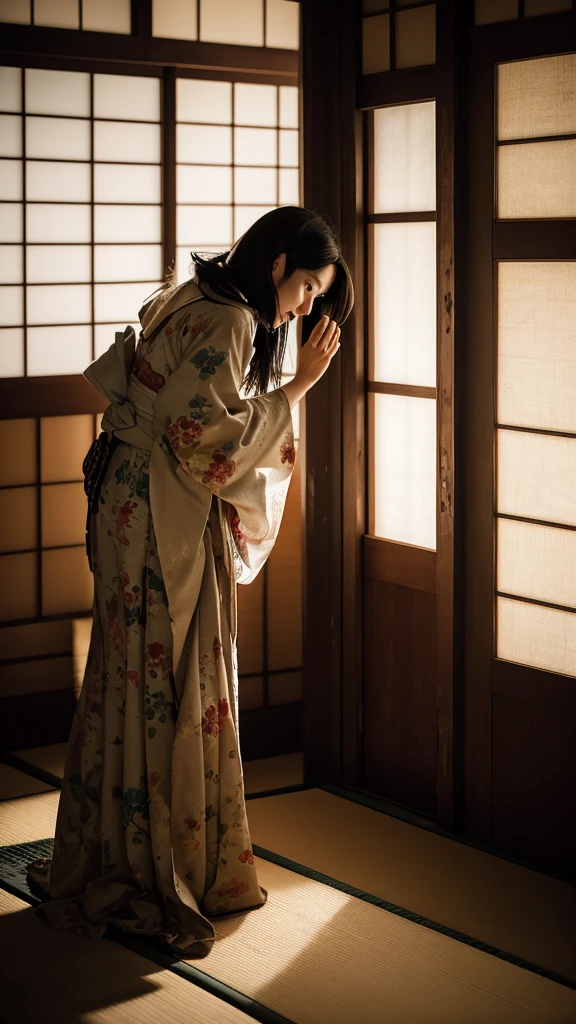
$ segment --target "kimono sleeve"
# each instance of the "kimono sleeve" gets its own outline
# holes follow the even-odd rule
[[[239,582],[250,582],[264,563],[278,534],[295,459],[295,449],[291,410],[286,394],[280,389],[252,398],[241,398],[241,384],[252,354],[252,320],[250,314],[236,307],[224,306],[206,336],[200,336],[189,349],[183,348],[181,362],[158,396],[155,412],[162,445],[173,457],[177,475],[206,487],[225,503],[225,517],[235,550],[236,576]]]

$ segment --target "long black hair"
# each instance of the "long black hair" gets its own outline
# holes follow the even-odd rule
[[[289,325],[288,320],[275,329],[272,325],[277,313],[277,293],[272,276],[272,265],[275,258],[285,251],[286,263],[282,284],[298,269],[314,271],[331,264],[336,265],[336,274],[333,282],[322,298],[316,299],[306,325],[306,340],[316,323],[326,314],[340,325],[348,318],[354,303],[354,291],[351,276],[335,234],[327,219],[316,211],[294,206],[283,206],[270,211],[258,219],[236,242],[230,250],[207,259],[202,258],[196,251],[191,253],[199,286],[204,282],[216,293],[242,302],[235,289],[244,294],[248,305],[258,311],[258,322],[254,339],[254,353],[243,383],[247,391],[263,395],[271,385],[279,388]]]

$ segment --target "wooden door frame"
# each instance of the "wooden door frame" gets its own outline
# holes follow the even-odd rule
[[[473,4],[438,0],[437,63],[433,66],[361,76],[361,5],[347,0],[339,5],[339,18],[328,0],[302,7],[304,206],[330,214],[357,287],[355,309],[342,331],[340,357],[306,398],[306,488],[304,648],[304,764],[306,785],[323,782],[359,788],[361,778],[363,685],[362,680],[362,578],[364,557],[373,558],[374,543],[365,534],[365,341],[367,334],[364,288],[365,242],[363,177],[366,164],[363,111],[378,106],[432,98],[437,100],[438,236],[438,542],[435,573],[438,598],[438,822],[451,829],[460,821],[463,803],[463,687],[462,683],[463,529],[455,530],[455,510],[462,517],[462,440],[455,450],[455,420],[464,421],[463,343],[456,366],[453,340],[460,272],[455,273],[454,246],[461,247],[463,229],[454,223],[453,190],[462,201],[461,186],[455,183],[454,167],[463,159],[464,147],[454,145],[455,124],[462,128],[461,97],[456,88],[464,57],[462,42]],[[321,69],[317,58],[320,40],[323,53]]]
[[[566,42],[575,38],[576,9],[567,12],[473,29],[470,48],[469,122],[475,126],[469,137],[469,205],[467,334],[468,340],[467,373],[468,412],[467,419],[465,672],[466,740],[465,772],[466,790],[466,832],[490,843],[492,836],[492,699],[494,693],[559,711],[576,713],[574,679],[497,659],[494,654],[495,616],[494,586],[495,454],[496,307],[493,276],[496,259],[576,259],[575,232],[565,232],[565,221],[496,221],[495,216],[495,67],[500,62],[546,56],[576,50]]]

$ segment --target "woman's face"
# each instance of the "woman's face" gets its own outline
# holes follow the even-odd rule
[[[272,326],[277,328],[286,320],[291,320],[298,316],[309,315],[315,298],[324,294],[331,287],[336,275],[336,267],[333,263],[314,271],[297,269],[285,283],[281,283],[285,273],[286,253],[282,253],[273,261],[272,272],[272,277],[277,293],[277,302],[276,317]]]

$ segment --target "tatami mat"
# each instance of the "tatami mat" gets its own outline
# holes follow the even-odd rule
[[[55,791],[30,796],[23,799],[16,799],[0,802],[0,845],[14,845],[35,840],[54,837],[56,820],[60,791]]]
[[[63,778],[65,760],[67,748],[67,743],[61,743],[20,750],[11,751],[12,755],[21,761],[48,772],[53,775],[59,778]]]
[[[55,788],[48,784],[5,764],[0,764],[0,801],[10,800],[16,798],[49,791]]]
[[[0,889],[0,978],[2,1018],[10,1024],[149,1024],[253,1024],[253,1019],[240,1010],[141,956],[108,939],[96,941],[51,929],[39,921],[28,904]]]
[[[576,979],[576,888],[567,883],[443,837],[317,788],[251,800],[247,806],[252,842],[334,878],[564,976]]]

